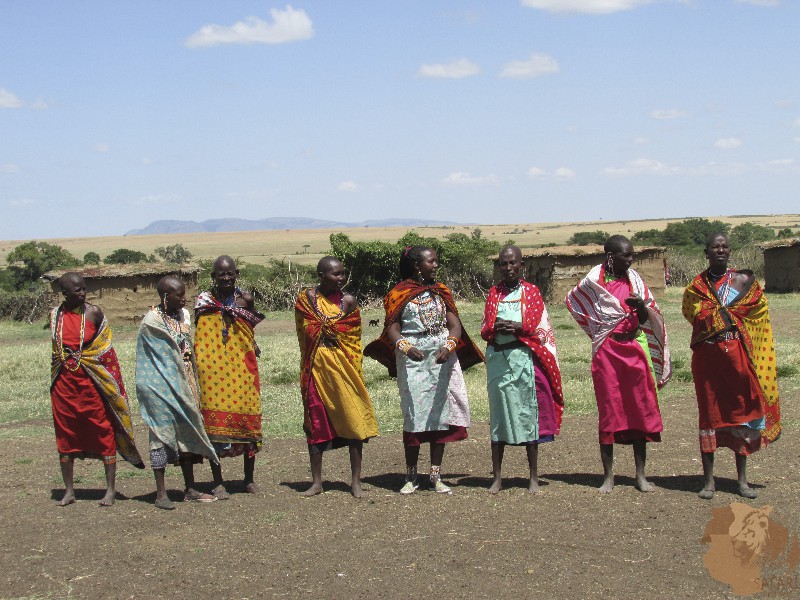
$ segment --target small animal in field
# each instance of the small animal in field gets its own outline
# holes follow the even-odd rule
[[[379,324],[379,319],[370,319],[368,325],[371,327],[377,327]]]

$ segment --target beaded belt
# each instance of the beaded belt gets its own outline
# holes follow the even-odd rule
[[[740,339],[740,334],[738,330],[731,331],[727,331],[716,335],[704,341],[710,344],[719,342],[724,341],[728,341]]]

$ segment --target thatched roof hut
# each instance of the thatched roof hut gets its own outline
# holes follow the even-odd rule
[[[800,238],[788,238],[760,244],[763,251],[764,261],[765,288],[766,292],[793,292],[800,291]]]
[[[45,274],[41,277],[49,282],[53,291],[60,294],[58,278],[66,272],[75,271],[84,277],[87,289],[87,302],[98,305],[110,320],[137,320],[143,316],[150,307],[158,303],[157,283],[164,275],[173,275],[181,279],[186,285],[187,305],[191,305],[193,298],[197,295],[199,267],[188,265],[179,265],[163,263],[136,263],[124,265],[103,265],[56,270]]]
[[[561,302],[569,291],[588,273],[591,268],[605,261],[605,254],[601,245],[588,245],[586,246],[569,246],[545,247],[527,251],[523,250],[523,258],[524,266],[520,274],[526,280],[538,286],[547,302]],[[661,296],[665,290],[666,247],[653,246],[640,248],[636,247],[633,268],[639,273],[656,296]],[[494,260],[494,275],[496,280],[500,279],[497,259]]]

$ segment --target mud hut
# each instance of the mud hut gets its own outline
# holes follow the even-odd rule
[[[763,249],[764,263],[765,289],[768,292],[793,292],[800,291],[800,238],[789,238],[766,243],[759,246]]]
[[[590,269],[605,260],[605,254],[602,246],[596,245],[572,246],[546,247],[529,251],[522,256],[524,265],[521,271],[521,277],[538,286],[547,302],[561,302],[569,291],[588,273]],[[666,247],[636,247],[633,268],[639,273],[656,296],[661,297],[665,289],[666,259]],[[497,258],[494,262],[494,275],[496,281],[500,279]]]
[[[197,294],[199,267],[194,266],[159,263],[138,263],[125,265],[106,265],[51,271],[41,277],[49,282],[53,290],[60,295],[58,278],[66,272],[75,271],[82,275],[86,283],[87,293],[87,302],[98,305],[110,321],[130,320],[137,321],[158,301],[156,286],[163,275],[173,275],[181,279],[186,285],[187,306],[191,307],[194,298]]]

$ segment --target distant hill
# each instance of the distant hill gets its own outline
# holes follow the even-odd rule
[[[461,223],[420,219],[399,219],[371,220],[359,222],[341,222],[301,217],[277,217],[258,220],[251,220],[231,218],[225,219],[214,219],[201,222],[177,220],[158,220],[141,229],[136,229],[129,231],[124,235],[136,235],[217,232],[227,232],[265,230],[309,229],[367,227],[411,227],[457,225],[465,225]]]

